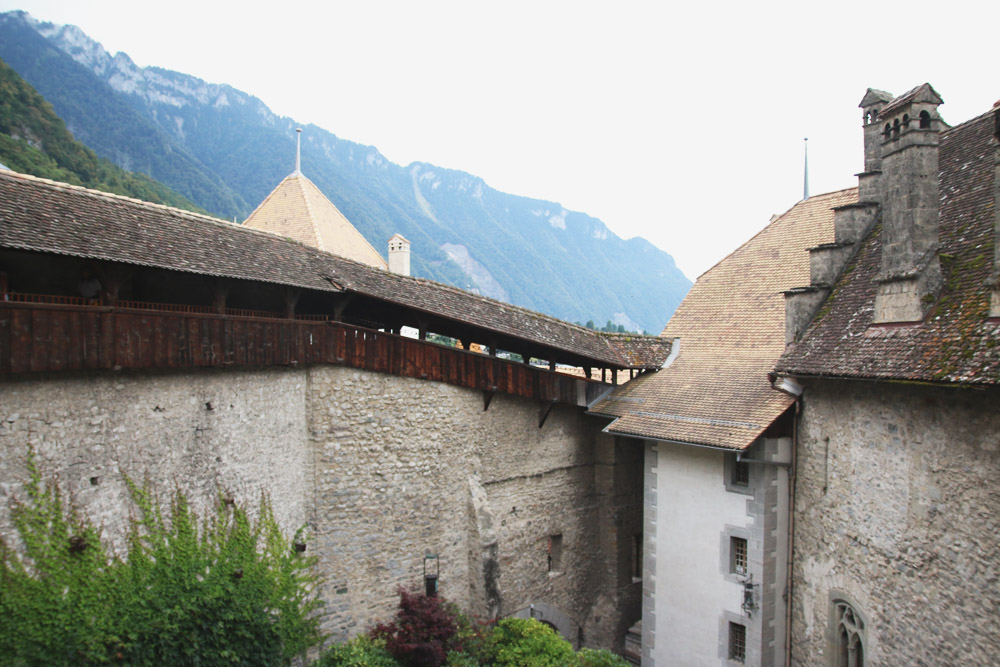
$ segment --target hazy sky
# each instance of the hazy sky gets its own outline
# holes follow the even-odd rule
[[[277,113],[320,126],[343,138],[374,146],[395,163],[422,161],[473,173],[501,191],[551,200],[598,217],[621,237],[643,236],[671,254],[688,277],[695,278],[802,197],[803,137],[808,137],[812,194],[854,186],[862,164],[859,102],[869,85],[898,95],[926,80],[946,99],[940,112],[953,125],[988,111],[1000,96],[996,34],[1000,4],[991,0],[945,2],[646,2],[392,1],[226,3],[207,1],[0,0],[0,10],[25,9],[38,19],[77,25],[111,52],[124,51],[139,65],[156,65],[233,86],[259,97]]]

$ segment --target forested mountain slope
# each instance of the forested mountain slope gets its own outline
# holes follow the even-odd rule
[[[630,328],[659,332],[692,283],[676,267],[672,257],[641,238],[622,240],[599,220],[554,203],[498,192],[474,175],[417,162],[404,167],[390,162],[374,148],[341,139],[324,129],[308,125],[303,132],[302,169],[382,254],[390,235],[399,231],[412,242],[412,272],[573,321],[612,321]],[[0,13],[0,55],[44,95],[78,138],[104,156],[165,183],[215,215],[242,220],[293,169],[296,122],[273,113],[257,98],[226,85],[211,84],[189,75],[153,67],[138,68],[126,54],[111,55],[77,28],[38,22],[22,12]]]
[[[15,171],[203,213],[203,210],[166,186],[140,173],[132,173],[121,169],[75,140],[49,104],[5,63],[0,59],[0,163]]]

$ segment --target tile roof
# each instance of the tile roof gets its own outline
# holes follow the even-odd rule
[[[375,249],[318,188],[313,182],[299,172],[294,172],[282,181],[244,222],[245,227],[268,231],[291,238],[304,244],[378,268],[387,269],[387,263],[380,253]]]
[[[994,177],[996,144],[991,140],[994,117],[991,112],[941,133],[939,152],[940,194],[940,257],[945,286],[922,324],[906,326],[872,326],[877,277],[881,258],[881,230],[877,224],[837,283],[830,296],[798,343],[791,345],[776,365],[779,372],[793,375],[883,379],[988,385],[1000,383],[1000,323],[989,319],[990,292],[996,236],[995,227]]]
[[[69,255],[207,275],[275,283],[324,291],[339,291],[315,269],[325,254],[271,234],[248,230],[216,218],[8,171],[0,172],[0,246]]]
[[[812,197],[795,205],[698,279],[661,334],[679,344],[675,359],[665,368],[641,376],[615,389],[610,396],[592,406],[590,411],[619,417],[608,429],[612,433],[734,449],[746,449],[791,403],[793,399],[771,388],[767,375],[784,349],[785,324],[783,291],[809,280],[809,254],[806,249],[834,239],[832,208],[857,202],[856,188]]]
[[[199,274],[281,284],[314,290],[351,293],[425,312],[433,316],[568,353],[605,365],[632,368],[659,367],[669,354],[669,340],[650,337],[606,334],[432,281],[397,275],[275,235],[189,212],[7,171],[0,173],[0,247],[75,256]]]

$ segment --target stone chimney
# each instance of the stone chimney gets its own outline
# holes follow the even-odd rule
[[[809,324],[849,260],[853,257],[861,240],[865,238],[878,217],[882,198],[880,183],[882,160],[882,140],[879,113],[894,97],[888,92],[869,88],[859,106],[862,110],[864,141],[864,171],[857,174],[859,182],[858,202],[834,208],[835,237],[833,242],[810,248],[810,285],[785,291],[786,343],[794,342]]]
[[[393,273],[406,276],[410,276],[410,260],[411,256],[410,247],[410,242],[401,235],[397,233],[392,236],[388,242],[388,263],[389,271]]]
[[[939,202],[938,148],[941,130],[946,126],[936,110],[943,101],[929,84],[924,84],[889,103],[878,112],[878,122],[881,127],[881,169],[880,184],[882,211],[882,252],[875,306],[875,323],[905,323],[922,321],[941,284],[941,272],[938,254]]]
[[[992,111],[994,123],[993,141],[994,161],[993,195],[994,203],[994,235],[995,251],[990,317],[1000,318],[1000,99],[994,105]]]
[[[868,87],[866,94],[858,106],[862,109],[864,140],[864,171],[858,174],[859,184],[859,201],[881,203],[881,192],[879,186],[879,178],[882,172],[882,129],[879,119],[880,111],[893,100],[893,94]]]

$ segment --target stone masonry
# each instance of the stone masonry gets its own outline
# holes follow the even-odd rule
[[[104,527],[105,538],[121,544],[127,496],[121,474],[152,478],[164,493],[177,484],[202,512],[221,487],[252,507],[263,489],[271,496],[278,519],[289,534],[308,524],[308,552],[318,556],[325,603],[323,629],[339,641],[394,613],[397,587],[422,588],[425,555],[439,556],[441,594],[479,617],[514,614],[536,604],[535,615],[545,616],[576,644],[620,648],[627,627],[639,617],[639,585],[632,582],[630,568],[632,534],[641,521],[641,459],[600,431],[604,422],[575,408],[554,406],[543,428],[538,428],[539,404],[498,394],[485,412],[482,393],[448,385],[339,367],[318,366],[304,369],[99,374],[6,380],[0,385],[0,532],[10,537],[9,496],[20,492],[27,446],[34,445],[46,477],[56,476],[75,502]],[[550,566],[552,539],[562,548]]]
[[[1000,504],[1000,413],[996,408],[1000,395],[997,391],[928,387],[919,385],[831,381],[806,385],[800,431],[794,519],[793,600],[793,665],[832,664],[830,608],[834,595],[850,601],[865,620],[865,664],[931,665],[992,664],[1000,653],[1000,635],[991,631],[1000,613],[1000,515],[996,512]]]

